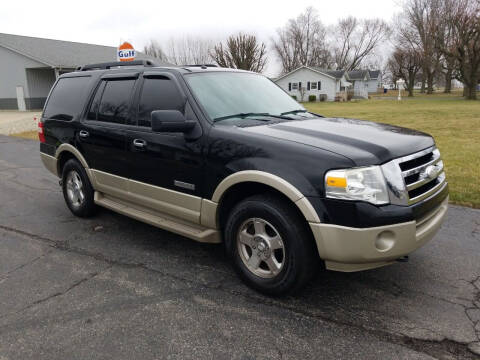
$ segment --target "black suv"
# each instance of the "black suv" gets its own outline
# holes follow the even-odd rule
[[[314,273],[320,258],[327,269],[347,272],[375,268],[401,259],[431,239],[439,228],[447,210],[448,188],[439,151],[430,135],[394,126],[345,118],[327,118],[307,111],[266,77],[250,72],[207,66],[159,67],[147,62],[91,64],[59,77],[49,95],[39,126],[41,160],[49,170],[60,178],[66,203],[75,216],[92,216],[98,205],[201,242],[216,243],[223,242],[237,272],[247,284],[264,293],[279,294],[301,288]]]

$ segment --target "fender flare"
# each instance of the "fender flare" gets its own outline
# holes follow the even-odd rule
[[[240,171],[230,175],[220,182],[213,193],[211,201],[205,199],[202,209],[202,224],[218,228],[217,219],[218,206],[224,194],[234,185],[245,182],[254,182],[263,184],[271,187],[277,190],[291,200],[298,208],[308,222],[321,223],[317,213],[307,198],[295,187],[291,183],[276,175],[266,172],[255,170],[246,170]]]
[[[56,157],[57,161],[63,152],[68,152],[72,154],[81,164],[84,167],[88,177],[92,186],[95,184],[95,181],[91,171],[86,160],[77,148],[76,148],[70,144],[64,143],[59,146],[56,150],[55,155],[55,159]],[[57,166],[57,171],[59,175],[60,178],[61,176],[60,169],[58,169],[58,164]]]

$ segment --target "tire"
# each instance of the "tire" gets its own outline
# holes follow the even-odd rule
[[[79,217],[89,217],[95,214],[96,208],[94,201],[94,191],[84,168],[77,159],[69,159],[65,164],[62,171],[62,187],[64,198],[68,207],[73,214]]]
[[[230,213],[225,225],[224,236],[227,255],[231,258],[234,268],[242,280],[250,287],[262,293],[269,295],[279,295],[296,292],[302,289],[316,272],[319,261],[318,254],[314,241],[305,221],[292,207],[288,201],[274,195],[255,195],[244,200],[235,206]]]

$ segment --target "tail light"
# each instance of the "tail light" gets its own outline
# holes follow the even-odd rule
[[[40,121],[38,123],[38,136],[39,140],[41,143],[45,143],[44,125],[45,124]]]

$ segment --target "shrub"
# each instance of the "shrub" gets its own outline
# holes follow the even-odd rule
[[[291,97],[295,100],[297,100],[297,96],[295,95],[291,95]]]
[[[317,99],[316,95],[309,95],[308,100],[310,102],[315,102]]]
[[[327,99],[327,95],[325,94],[320,94],[319,96],[319,100],[322,102],[326,101]]]

